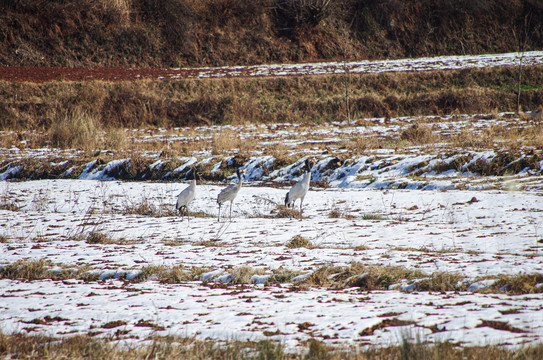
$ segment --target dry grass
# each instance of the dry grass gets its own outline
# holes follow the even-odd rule
[[[181,266],[175,266],[170,268],[163,266],[147,266],[142,269],[142,274],[138,278],[139,281],[143,281],[151,278],[155,278],[159,281],[165,283],[178,283],[182,282],[195,280],[196,278],[203,270],[199,268],[195,268],[188,270]]]
[[[295,235],[286,245],[287,248],[291,249],[300,248],[304,248],[311,249],[315,247],[310,240],[300,235]]]
[[[337,219],[339,218],[343,218],[348,220],[352,220],[356,219],[356,216],[353,215],[348,213],[346,210],[342,209],[335,207],[337,208],[333,208],[328,214],[328,217],[331,218]]]
[[[400,136],[400,140],[405,141],[413,145],[422,145],[436,142],[437,137],[434,133],[429,127],[424,124],[417,122],[401,132]]]
[[[276,208],[271,211],[271,217],[276,218],[295,218],[302,219],[303,217],[302,213],[294,207],[290,208],[283,205],[277,205]]]
[[[94,114],[84,111],[78,109],[74,109],[66,114],[54,117],[49,128],[48,134],[51,139],[52,145],[59,148],[77,148],[85,150],[94,150],[101,142],[100,138],[102,134],[100,121]]]
[[[324,266],[316,269],[303,280],[292,286],[296,288],[323,287],[338,289],[357,287],[363,290],[388,290],[390,285],[395,285],[405,281],[415,284],[412,290],[421,291],[443,292],[454,291],[466,291],[470,284],[486,278],[474,279],[466,279],[463,275],[455,273],[439,272],[427,274],[415,269],[409,269],[399,266],[389,266],[367,265],[359,263],[353,263],[349,266],[338,267],[332,266]],[[33,261],[20,261],[0,267],[0,278],[15,279],[26,281],[46,279],[60,280],[69,279],[78,279],[87,281],[99,279],[100,272],[86,267],[77,268],[53,264],[49,261],[41,259]],[[122,280],[138,282],[153,279],[163,283],[179,283],[199,280],[203,273],[211,270],[199,267],[187,268],[179,265],[170,267],[162,266],[149,266],[141,268],[141,274],[132,280]],[[486,293],[529,294],[536,293],[543,293],[543,287],[534,286],[543,282],[543,275],[539,273],[533,274],[507,275],[499,276],[492,286],[476,291]],[[264,269],[243,266],[226,270],[229,280],[224,286],[235,284],[251,284],[251,276],[269,274],[268,284],[290,283],[301,272],[282,268],[271,271]],[[302,247],[310,249],[314,247],[309,240],[301,237],[294,237],[287,247],[292,248],[298,248]],[[128,244],[131,242],[113,241],[106,239],[99,239],[98,244]]]
[[[527,24],[527,50],[540,48],[542,40],[540,19],[543,15],[542,5],[536,1],[522,2],[503,0],[482,1],[475,4],[442,0],[423,2],[411,0],[398,3],[391,0],[380,2],[311,0],[295,1],[285,0],[263,1],[234,0],[146,1],[122,0],[106,1],[77,0],[69,3],[63,2],[29,3],[22,1],[5,2],[0,21],[0,33],[6,34],[0,50],[0,62],[7,65],[56,66],[127,66],[131,67],[251,64],[323,60],[413,57],[434,55],[490,53],[515,51],[518,47],[516,34],[523,33],[520,24],[525,24],[525,13],[533,14]],[[474,79],[466,77],[465,82],[472,83]],[[241,101],[239,107],[248,107]]]
[[[420,341],[415,342],[404,339],[402,345],[379,348],[371,347],[365,350],[359,348],[328,345],[316,338],[303,343],[297,352],[291,353],[280,343],[272,340],[250,341],[230,341],[220,344],[213,340],[202,340],[170,336],[164,337],[152,337],[152,344],[121,346],[113,341],[117,338],[99,338],[86,335],[78,335],[62,338],[39,335],[28,335],[20,333],[10,335],[0,334],[0,356],[10,357],[14,354],[21,358],[58,359],[65,358],[76,359],[102,359],[106,358],[125,359],[228,359],[309,360],[337,360],[341,359],[354,360],[376,359],[389,360],[403,359],[408,360],[428,359],[451,360],[499,359],[508,360],[534,360],[543,358],[543,345],[524,346],[514,350],[499,346],[462,347],[448,342],[431,344]],[[161,326],[142,320],[140,326]]]
[[[88,269],[84,267],[77,268],[65,266],[63,267],[55,266],[51,261],[43,259],[37,260],[22,260],[9,264],[4,265],[0,270],[0,278],[13,279],[24,281],[43,280],[43,279],[62,280],[72,278],[88,279],[90,277],[85,273]]]
[[[135,240],[117,239],[112,238],[107,234],[97,231],[91,231],[86,237],[85,241],[89,244],[93,244],[110,245],[112,244],[117,245],[130,245],[135,243]]]
[[[109,140],[100,135],[102,130],[142,127],[152,128],[218,124],[262,124],[291,122],[311,125],[344,119],[337,111],[343,106],[344,84],[340,76],[331,75],[261,79],[248,78],[232,79],[189,79],[170,81],[155,81],[147,80],[113,83],[100,81],[84,82],[57,82],[42,84],[0,82],[0,109],[4,109],[0,121],[0,129],[28,130],[42,128],[48,129],[59,146],[81,146],[91,148],[102,143],[115,145],[117,139],[122,142],[122,133],[113,134]],[[516,97],[511,89],[517,80],[513,68],[456,71],[352,75],[353,99],[352,108],[359,125],[365,125],[364,118],[403,115],[425,115],[459,113],[490,113],[497,108],[501,111],[516,111]],[[525,69],[525,78],[529,80],[531,89],[524,92],[524,107],[535,108],[543,101],[543,90],[539,84],[543,82],[543,66],[532,66]],[[346,140],[344,146],[361,151],[386,145],[381,138],[366,136]],[[235,143],[243,148],[246,139],[240,139],[235,132],[226,131],[212,141],[211,148],[219,152]],[[418,128],[407,130],[403,136],[409,141],[425,143],[432,140],[419,123]],[[246,106],[240,106],[232,99],[244,99]],[[465,83],[465,76],[471,76],[476,83]],[[278,147],[277,154],[285,153],[287,149]],[[190,151],[191,141],[183,145]],[[474,92],[473,87],[486,90]],[[69,134],[77,135],[73,140]],[[258,88],[258,96],[253,95]]]

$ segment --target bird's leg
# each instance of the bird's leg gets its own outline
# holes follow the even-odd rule
[[[220,215],[221,203],[219,203],[218,219],[218,222],[220,222]]]
[[[232,215],[231,217],[232,211],[232,203],[233,203],[231,200],[230,207],[230,222],[232,219]]]
[[[302,217],[303,209],[303,198],[301,198],[300,201],[300,219],[302,219],[303,215]]]

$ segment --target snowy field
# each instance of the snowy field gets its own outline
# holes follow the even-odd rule
[[[310,189],[304,204],[304,219],[274,218],[275,203],[282,203],[287,189],[244,186],[234,204],[232,221],[217,221],[216,217],[149,216],[126,213],[126,209],[142,203],[173,209],[175,197],[186,184],[79,180],[44,180],[0,183],[1,193],[21,206],[17,211],[0,210],[2,264],[43,259],[52,261],[52,271],[81,266],[101,280],[87,282],[79,279],[27,281],[1,279],[0,326],[4,331],[55,334],[120,334],[129,341],[141,341],[152,334],[190,336],[223,340],[273,338],[293,347],[310,336],[334,344],[384,345],[396,344],[409,337],[432,341],[448,340],[466,345],[504,344],[509,345],[539,342],[543,335],[543,299],[540,294],[508,295],[506,291],[485,293],[484,289],[503,275],[542,273],[543,204],[540,191],[500,191],[337,189]],[[388,290],[363,291],[355,286],[338,289],[311,286],[298,288],[307,275],[324,266],[347,266],[352,263],[398,266],[430,273],[442,272],[463,274],[468,290],[453,292],[417,291],[415,280],[390,285]],[[139,276],[143,268],[152,265],[205,269],[191,281],[168,284],[150,278],[141,282],[128,281]],[[222,186],[201,185],[190,210],[217,216],[215,199]],[[273,284],[265,282],[273,272],[285,268],[300,275],[285,283]],[[83,235],[90,232],[108,234],[115,244],[90,244]],[[232,284],[241,266],[260,270],[244,284]],[[287,244],[297,234],[310,240],[314,248],[287,248]],[[342,216],[330,217],[333,209]]]
[[[417,118],[361,119],[351,124],[325,124],[313,127],[294,124],[269,124],[173,129],[126,129],[127,142],[141,146],[141,153],[104,149],[91,156],[83,151],[32,147],[26,139],[10,147],[0,146],[0,330],[4,332],[66,336],[84,334],[115,338],[134,345],[144,343],[155,334],[218,340],[275,339],[294,349],[310,337],[339,346],[385,346],[411,339],[433,342],[450,341],[464,346],[496,344],[514,347],[543,341],[543,163],[541,151],[541,125],[510,113]],[[492,55],[348,63],[284,65],[246,68],[173,69],[163,77],[268,76],[353,72],[415,71],[518,65],[518,54]],[[242,153],[245,181],[233,206],[232,219],[217,220],[217,194],[228,184],[217,181],[199,184],[189,218],[176,215],[174,205],[192,165],[207,167],[208,176],[232,167],[234,156]],[[303,219],[280,215],[289,182],[300,180],[303,161],[308,157],[316,162],[311,170],[313,183],[304,201]],[[252,148],[217,150],[210,145],[222,132]],[[134,181],[119,181],[115,178],[133,163],[132,155],[147,166]],[[401,137],[417,127],[440,140],[411,144]],[[374,270],[395,280],[377,288],[366,286]],[[421,285],[435,278],[451,278],[457,281],[445,290]],[[182,158],[173,150],[150,145],[174,143],[194,150]],[[543,52],[524,53],[524,65],[543,63]],[[156,269],[180,273],[165,280]],[[524,276],[532,276],[532,283],[512,284]],[[275,166],[276,156],[295,162]],[[306,240],[306,247],[292,246],[294,239]],[[36,176],[57,180],[27,180]],[[393,277],[401,270],[407,275]]]

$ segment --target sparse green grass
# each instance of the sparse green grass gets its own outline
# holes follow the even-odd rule
[[[362,220],[385,220],[388,218],[384,215],[375,213],[366,213],[361,216]]]
[[[187,214],[184,215],[190,217],[203,218],[214,218],[215,216],[216,215],[209,214],[203,211],[188,211]]]

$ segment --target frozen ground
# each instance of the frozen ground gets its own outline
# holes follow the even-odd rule
[[[21,207],[17,210],[0,210],[1,262],[5,265],[21,260],[50,260],[57,268],[86,266],[103,280],[86,282],[77,279],[61,281],[45,280],[36,281],[0,280],[0,327],[3,331],[56,334],[96,333],[140,341],[153,334],[207,337],[221,340],[272,337],[295,347],[301,340],[313,337],[332,343],[385,345],[399,342],[406,337],[417,337],[431,341],[449,340],[467,345],[503,344],[511,345],[541,341],[543,334],[543,299],[540,294],[510,295],[505,293],[409,291],[411,283],[393,284],[389,290],[365,292],[358,289],[296,288],[297,280],[279,285],[265,284],[266,275],[281,268],[307,275],[322,266],[341,266],[353,263],[400,266],[430,273],[441,272],[460,273],[468,278],[473,290],[483,288],[499,276],[543,272],[542,254],[543,204],[540,190],[522,191],[331,189],[311,189],[305,200],[304,219],[272,218],[276,203],[281,203],[287,189],[244,186],[234,204],[232,221],[219,222],[213,217],[186,218],[129,214],[127,210],[144,203],[163,209],[172,209],[176,195],[186,184],[79,180],[43,180],[0,183],[2,196]],[[134,278],[148,265],[199,267],[207,269],[198,278],[176,284],[160,283],[152,278],[142,282],[125,282],[117,277]],[[202,184],[190,210],[217,215],[216,196],[222,187]],[[245,266],[262,270],[248,284],[232,285],[232,271]],[[81,235],[92,231],[103,233],[120,242],[114,244],[88,244]],[[309,239],[316,247],[291,249],[285,246],[297,234]],[[332,210],[342,214],[339,218],[330,218]]]

